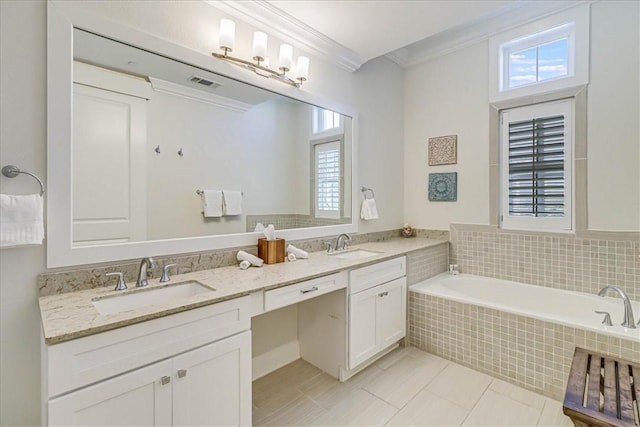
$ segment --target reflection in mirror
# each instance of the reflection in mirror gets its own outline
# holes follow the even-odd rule
[[[74,28],[73,138],[72,149],[72,245],[76,247],[190,237],[254,232],[257,224],[273,224],[279,230],[352,223],[351,165],[352,147],[352,129],[350,117],[292,99],[171,59]],[[241,193],[241,214],[204,217],[203,201],[197,190],[236,191]]]

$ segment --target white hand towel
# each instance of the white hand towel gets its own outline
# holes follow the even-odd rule
[[[298,248],[290,244],[287,247],[287,252],[290,254],[294,254],[296,258],[303,259],[307,259],[309,256],[308,252]]]
[[[237,260],[240,261],[246,261],[250,262],[253,266],[260,267],[262,267],[264,262],[262,259],[248,253],[244,251],[239,251],[237,254]]]
[[[202,194],[201,194],[203,206],[203,211],[204,217],[221,217],[222,213],[223,199],[222,192],[218,190],[203,190]]]
[[[42,196],[38,194],[28,195],[10,195],[0,194],[0,247],[4,248],[25,245],[38,245],[42,244],[44,237],[43,210],[43,201]]]
[[[361,219],[365,220],[369,220],[378,219],[378,214],[375,199],[371,198],[365,198],[363,201],[361,211]]]
[[[223,197],[224,215],[242,215],[242,191],[237,191],[223,190]]]
[[[239,265],[240,269],[245,270],[251,267],[251,263],[249,261],[245,260],[242,260]]]

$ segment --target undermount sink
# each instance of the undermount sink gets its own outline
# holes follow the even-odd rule
[[[365,258],[377,255],[380,255],[380,252],[376,252],[360,249],[355,249],[353,250],[348,250],[343,252],[339,252],[331,254],[333,256],[340,259],[348,259],[348,260]]]
[[[114,314],[148,306],[156,305],[187,298],[197,295],[209,292],[214,292],[215,289],[207,287],[199,282],[193,280],[172,284],[167,286],[143,289],[128,293],[96,299],[91,302],[101,315]]]

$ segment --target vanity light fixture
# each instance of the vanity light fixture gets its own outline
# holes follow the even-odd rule
[[[296,87],[300,87],[304,81],[308,80],[309,66],[309,58],[304,56],[298,57],[295,69],[295,77],[293,78],[286,74],[294,69],[293,64],[293,47],[287,44],[281,44],[278,65],[278,70],[274,70],[269,67],[269,59],[267,56],[267,47],[268,35],[262,32],[255,32],[253,40],[252,62],[228,55],[233,51],[235,40],[235,23],[227,18],[220,21],[219,48],[225,53],[221,54],[213,52],[214,57],[244,68],[248,69],[264,77],[272,78],[286,84]]]

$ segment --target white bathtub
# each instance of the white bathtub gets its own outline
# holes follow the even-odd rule
[[[640,343],[640,328],[630,329],[619,326],[623,319],[624,308],[621,298],[601,297],[595,295],[525,284],[504,280],[464,274],[454,275],[444,273],[425,281],[412,285],[409,290],[463,303],[477,305],[511,313],[605,334],[634,341]],[[601,325],[603,315],[594,313],[595,310],[610,312],[613,326]],[[640,302],[632,302],[635,323],[640,319]]]

